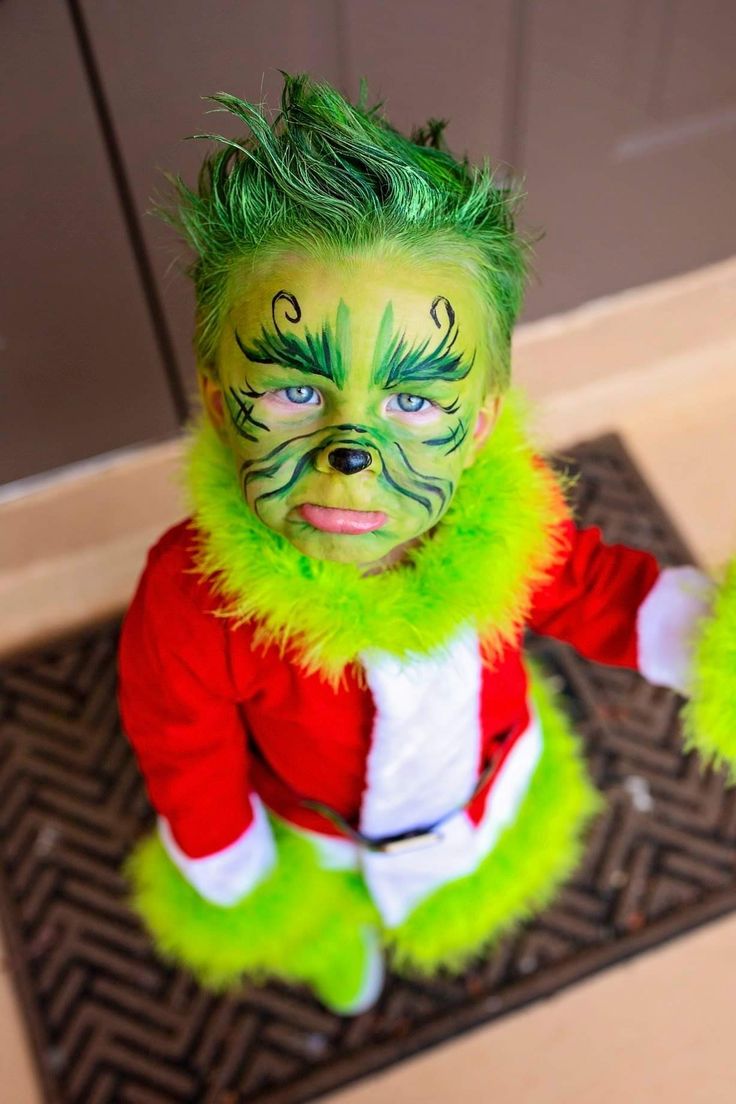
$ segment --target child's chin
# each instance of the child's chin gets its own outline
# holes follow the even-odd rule
[[[292,545],[305,555],[318,560],[340,563],[353,564],[357,566],[366,567],[377,563],[387,556],[402,542],[372,533],[358,534],[336,534],[324,532],[314,529],[310,531],[303,529],[298,532],[290,532],[286,534]]]

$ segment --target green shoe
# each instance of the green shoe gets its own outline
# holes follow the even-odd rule
[[[363,927],[355,933],[356,939],[349,948],[345,944],[335,949],[337,953],[325,957],[323,972],[309,979],[309,983],[318,999],[331,1011],[343,1016],[356,1016],[366,1011],[375,1004],[383,989],[385,980],[385,965],[378,930],[368,927]]]

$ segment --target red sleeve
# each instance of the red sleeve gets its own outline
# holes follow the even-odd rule
[[[571,645],[585,658],[611,665],[638,668],[637,616],[639,608],[659,577],[660,568],[656,559],[650,553],[619,544],[605,544],[598,526],[580,529],[569,519],[563,523],[564,552],[550,581],[538,589],[534,595],[528,627],[537,633],[553,637]]]
[[[229,670],[225,622],[207,609],[215,606],[205,582],[187,574],[187,556],[181,545],[187,526],[177,526],[152,549],[136,593],[124,621],[119,652],[119,702],[123,725],[135,751],[153,807],[169,822],[176,843],[187,856],[197,858],[220,850],[236,840],[254,820],[249,798],[246,738]]]

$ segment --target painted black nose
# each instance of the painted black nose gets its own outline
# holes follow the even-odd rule
[[[371,454],[363,449],[344,447],[339,447],[329,451],[328,460],[332,468],[344,474],[354,474],[368,467],[372,462]]]

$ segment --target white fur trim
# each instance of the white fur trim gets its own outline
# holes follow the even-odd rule
[[[482,820],[476,828],[464,811],[458,812],[438,827],[439,840],[392,853],[363,851],[361,855],[363,873],[373,899],[387,925],[393,927],[401,923],[409,913],[438,887],[473,872],[495,844],[503,828],[512,822],[528,790],[542,751],[543,739],[541,727],[535,715],[506,758],[492,786]]]
[[[258,884],[274,865],[276,858],[275,846],[267,816],[259,797],[251,795],[251,804],[254,816],[253,821],[237,840],[218,852],[199,858],[192,858],[186,855],[175,841],[168,821],[162,817],[157,821],[161,840],[169,856],[190,884],[209,902],[222,906],[233,905]]]
[[[692,675],[692,658],[698,622],[709,614],[716,584],[697,568],[686,565],[664,568],[637,612],[638,662],[639,671],[651,683],[668,687],[684,694],[689,693]]]
[[[368,652],[360,656],[374,701],[375,716],[360,818],[361,832],[374,839],[433,824],[469,798],[477,777],[481,742],[480,704],[481,660],[477,633],[466,629],[442,649],[430,655],[403,661],[385,653]]]

